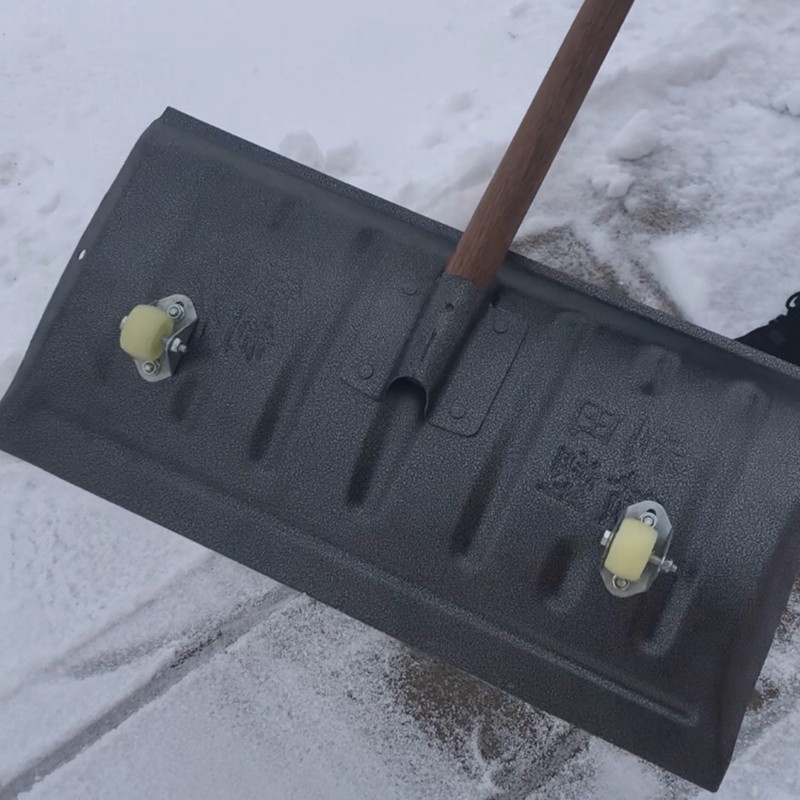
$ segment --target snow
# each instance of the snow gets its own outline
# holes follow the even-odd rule
[[[781,112],[785,112],[795,117],[800,117],[800,85],[797,85],[787,92],[779,96],[773,104],[773,108],[777,111]]]
[[[636,179],[628,172],[623,169],[617,164],[610,163],[598,166],[591,179],[592,186],[596,191],[604,192],[607,199],[618,199],[623,197],[627,194]]]
[[[0,633],[3,642],[14,644],[3,649],[0,676],[0,697],[17,692],[31,676],[56,661],[64,653],[89,642],[111,624],[157,597],[161,589],[182,575],[206,555],[200,547],[176,537],[105,502],[65,486],[60,481],[0,454],[0,504],[3,535],[0,539],[0,562],[3,571],[0,586]]]
[[[380,796],[395,800],[411,796],[450,797],[469,790],[469,781],[452,770],[444,760],[430,757],[424,774],[405,769],[404,761],[417,747],[411,730],[403,737],[403,710],[386,704],[370,677],[388,656],[383,638],[343,617],[334,618],[302,598],[295,598],[292,603],[265,619],[224,654],[220,654],[132,717],[129,723],[103,737],[97,746],[42,782],[30,797],[65,797],[79,785],[89,791],[83,796],[101,798],[109,785],[119,799],[149,796],[184,798],[229,796],[233,785],[238,797],[263,797],[267,777],[269,798],[368,797],[380,785]],[[215,704],[197,703],[210,689],[217,698]],[[358,674],[353,692],[348,674]],[[180,771],[173,768],[177,758],[185,765]]]
[[[647,110],[642,110],[633,116],[612,139],[609,149],[609,154],[621,160],[636,161],[653,154],[660,144],[659,130],[652,113]]]
[[[681,781],[421,657],[359,624],[0,453],[0,798],[159,797],[616,798],[623,795],[670,799],[705,796]],[[429,216],[463,227],[579,4],[577,0],[351,0],[256,4],[242,0],[162,0],[158,3],[32,0],[3,5],[0,36],[0,393],[6,388],[73,247],[137,136],[168,104]],[[800,230],[800,9],[795,0],[644,0],[636,5],[522,232],[517,249],[588,280],[601,281],[729,336],[778,315],[787,296],[800,288],[796,246]],[[800,604],[796,596],[765,668],[721,798],[800,797],[796,747],[800,729]]]

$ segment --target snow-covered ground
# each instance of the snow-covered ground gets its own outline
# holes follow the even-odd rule
[[[351,620],[0,453],[0,797],[53,798],[598,798],[691,798],[704,794],[633,758],[420,656]],[[7,387],[71,250],[138,135],[168,104],[445,222],[462,227],[579,4],[578,0],[315,0],[248,2],[241,0],[0,1],[0,393]],[[522,233],[517,247],[559,268],[614,286],[724,334],[735,335],[775,315],[800,279],[800,6],[794,0],[639,0]],[[721,798],[800,797],[800,599],[796,593],[763,675]]]

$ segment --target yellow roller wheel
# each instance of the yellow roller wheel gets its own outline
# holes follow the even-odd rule
[[[157,359],[163,354],[165,347],[164,339],[172,335],[174,327],[173,321],[165,311],[153,305],[137,305],[128,315],[122,327],[120,334],[120,348],[135,359],[142,361],[151,361]]]
[[[639,520],[626,517],[609,545],[604,563],[604,567],[619,578],[632,582],[638,581],[641,577],[653,552],[657,539],[657,532]]]

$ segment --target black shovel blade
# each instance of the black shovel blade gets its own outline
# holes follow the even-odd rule
[[[510,254],[491,302],[467,328],[465,341],[422,411],[424,393],[412,380],[390,382],[442,286],[438,280],[458,233],[171,110],[144,133],[82,237],[0,409],[0,446],[10,453],[346,612],[708,789],[717,788],[729,763],[741,722],[797,572],[800,451],[800,370],[610,293],[564,277]],[[662,503],[673,521],[676,576],[661,575],[647,593],[624,600],[611,595],[600,578],[601,536],[627,504],[647,499]],[[191,297],[200,319],[177,375],[158,383],[145,382],[118,347],[119,322],[130,308],[175,293]]]

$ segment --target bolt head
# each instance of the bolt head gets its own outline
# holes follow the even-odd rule
[[[160,364],[156,361],[147,361],[142,364],[142,369],[145,374],[149,375],[153,375],[157,374],[160,370]]]
[[[184,315],[185,311],[183,305],[179,303],[174,303],[167,308],[167,314],[174,320],[180,320]]]
[[[465,408],[461,404],[455,403],[450,409],[450,415],[455,419],[460,419],[464,417],[466,412]]]
[[[647,526],[652,528],[656,526],[657,520],[655,516],[651,514],[645,514],[641,517],[641,521]]]
[[[497,333],[501,334],[506,332],[508,329],[508,322],[506,318],[496,316],[493,323],[493,330]]]
[[[613,584],[616,589],[620,591],[626,591],[631,583],[627,580],[616,576],[613,579]]]

